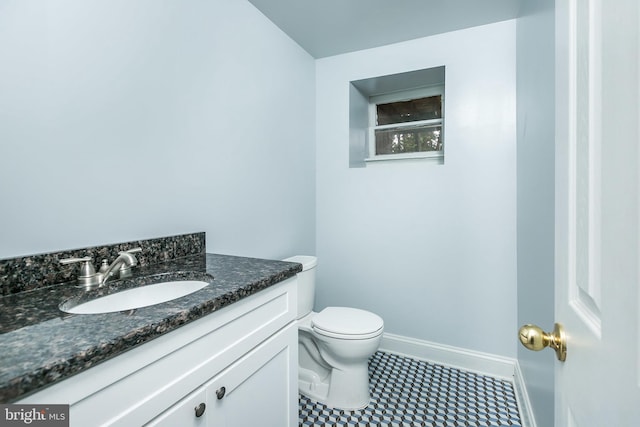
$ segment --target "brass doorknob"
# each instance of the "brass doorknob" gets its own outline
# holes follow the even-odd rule
[[[534,351],[540,351],[546,347],[550,347],[554,349],[558,360],[562,361],[566,361],[566,337],[563,328],[561,324],[556,323],[553,332],[551,333],[544,332],[541,328],[535,325],[527,324],[523,326],[519,329],[519,338],[521,343],[527,348]]]

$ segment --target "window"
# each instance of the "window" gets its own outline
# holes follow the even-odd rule
[[[443,127],[443,104],[444,86],[439,85],[369,97],[369,121],[368,146],[369,152],[366,161],[411,158],[442,157],[444,140]]]
[[[349,90],[349,168],[365,168],[369,165],[386,163],[380,160],[419,159],[428,163],[444,164],[444,124],[445,106],[444,102],[445,86],[445,65],[387,75],[374,76],[363,79],[350,81]]]

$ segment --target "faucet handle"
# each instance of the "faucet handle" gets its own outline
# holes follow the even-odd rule
[[[92,261],[92,258],[88,256],[87,257],[79,258],[67,258],[59,260],[60,263],[66,265],[79,262],[83,262]]]
[[[129,253],[130,254],[142,252],[142,248],[141,247],[137,247],[128,250],[119,252],[119,254],[125,253]]]
[[[60,264],[66,265],[81,262],[83,263],[80,268],[80,273],[79,277],[90,277],[96,274],[95,269],[92,263],[92,258],[88,256],[81,258],[67,258],[60,260]]]
[[[133,253],[143,252],[141,247],[137,247],[124,251],[120,251],[118,255],[127,255],[128,262],[120,264],[119,273],[119,278],[131,277],[131,268],[137,264],[137,260]]]
[[[80,268],[80,272],[78,276],[78,282],[83,286],[87,286],[94,285],[99,283],[100,277],[96,272],[94,267],[92,263],[92,258],[88,256],[81,258],[66,258],[59,261],[61,264],[66,265],[82,262],[83,263]]]
[[[124,271],[128,269],[130,270],[131,265],[132,266],[137,265],[137,260],[135,256],[132,254],[142,252],[142,248],[138,247],[127,250],[118,252],[120,256],[125,254],[129,255],[130,263],[129,265],[124,265],[121,267],[121,271]]]
[[[127,250],[118,252],[120,256],[121,255],[126,254],[130,255],[134,266],[137,262],[137,260],[133,254],[136,253],[142,252],[142,248],[141,247],[138,247]]]

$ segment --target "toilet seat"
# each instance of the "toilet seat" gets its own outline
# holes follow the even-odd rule
[[[365,339],[376,337],[381,334],[384,324],[382,318],[375,314],[364,310],[346,307],[328,307],[315,315],[311,320],[311,327],[317,333],[329,337],[348,340]]]

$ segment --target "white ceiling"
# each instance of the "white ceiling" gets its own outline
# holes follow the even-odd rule
[[[315,58],[323,57],[375,47],[480,25],[512,19],[518,16],[521,1],[536,1],[534,0],[248,0],[259,10]]]

